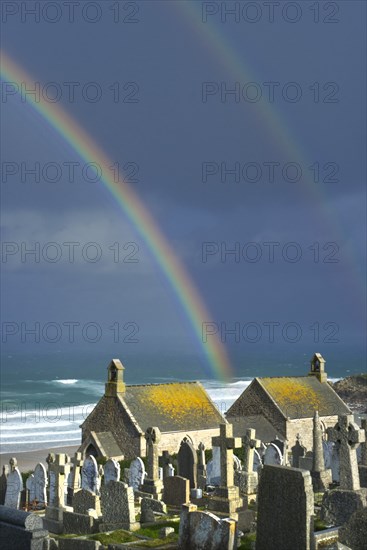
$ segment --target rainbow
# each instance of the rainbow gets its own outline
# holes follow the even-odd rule
[[[110,169],[112,162],[101,149],[67,113],[64,109],[54,103],[49,105],[42,97],[38,103],[31,97],[27,97],[27,103],[42,116],[73,149],[84,161],[97,163],[101,168],[103,176],[103,182],[135,229],[141,236],[164,274],[183,309],[193,329],[197,339],[207,358],[210,369],[210,374],[221,380],[229,380],[232,375],[232,370],[228,356],[219,338],[211,336],[205,344],[202,339],[202,322],[211,322],[211,317],[202,299],[185,269],[144,204],[130,187],[126,181],[115,182]],[[22,83],[32,85],[32,78],[2,51],[0,55],[1,67],[1,78],[5,81],[17,84],[20,90]]]
[[[289,161],[296,162],[302,167],[304,182],[304,194],[313,205],[315,210],[315,215],[319,214],[319,223],[323,223],[326,235],[329,231],[342,244],[348,241],[349,247],[343,249],[343,261],[348,263],[349,274],[351,279],[350,286],[351,291],[350,296],[354,298],[355,302],[359,309],[366,299],[365,266],[357,250],[350,241],[350,237],[345,233],[342,222],[338,218],[331,201],[327,196],[322,184],[314,182],[309,171],[305,170],[315,161],[310,160],[306,151],[298,136],[292,128],[291,120],[273,103],[263,100],[252,104],[257,124],[262,126],[271,140],[273,147],[277,147],[280,153],[287,153]],[[250,65],[249,61],[234,48],[218,24],[214,20],[203,23],[201,11],[202,7],[201,3],[189,2],[174,2],[168,3],[180,21],[184,20],[184,24],[190,27],[198,41],[209,50],[210,56],[220,63],[229,76],[240,83],[253,82],[261,82]],[[334,241],[334,237],[329,240]]]

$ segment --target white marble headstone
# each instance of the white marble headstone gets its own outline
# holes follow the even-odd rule
[[[254,472],[258,472],[258,470],[262,468],[263,464],[262,463],[261,457],[259,453],[256,449],[254,449],[254,453],[253,470]]]
[[[9,474],[7,480],[7,485],[4,505],[8,507],[17,509],[19,508],[21,491],[23,490],[23,484],[22,477],[18,468],[16,466]]]
[[[221,481],[220,460],[220,448],[214,446],[212,449],[212,459],[208,461],[207,466],[207,484],[212,485],[219,486]]]
[[[264,457],[264,464],[267,465],[281,465],[283,460],[282,457],[281,453],[277,445],[270,443],[265,452]]]
[[[132,486],[135,491],[139,489],[140,485],[142,485],[144,481],[145,473],[145,468],[142,458],[138,457],[132,461],[130,465],[129,474],[129,479],[128,483],[131,488]]]
[[[96,460],[93,456],[88,456],[84,461],[82,471],[82,488],[90,491],[97,494],[98,488],[98,479],[99,475],[98,470],[98,466]]]
[[[34,474],[30,474],[27,479],[26,482],[26,488],[29,492],[28,498],[29,503],[31,503],[35,500],[36,496],[35,485],[35,479]]]
[[[104,466],[104,484],[108,483],[110,481],[120,481],[120,465],[117,461],[113,459],[109,459]]]
[[[235,455],[233,455],[234,470],[237,471],[241,471],[242,469],[242,464],[239,458]]]
[[[35,498],[40,505],[47,505],[47,493],[46,489],[47,485],[47,472],[45,466],[41,463],[37,463],[34,473],[35,489]]]

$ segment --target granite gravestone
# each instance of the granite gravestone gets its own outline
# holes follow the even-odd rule
[[[312,550],[314,500],[311,476],[307,471],[284,466],[265,465],[261,474],[258,493],[257,507],[258,511],[257,524],[256,550],[267,550],[274,547],[284,550]]]
[[[190,501],[190,485],[189,480],[180,476],[174,476],[165,478],[164,483],[164,491],[163,498],[164,502],[168,505],[179,507],[184,504]]]
[[[100,497],[92,492],[88,489],[81,489],[74,494],[73,499],[73,505],[74,513],[78,514],[91,515],[97,517],[101,515]]]
[[[178,472],[179,476],[189,479],[190,483],[190,488],[196,488],[197,484],[197,457],[196,452],[193,446],[189,440],[186,437],[181,443],[177,458],[178,462]]]
[[[140,526],[136,523],[134,501],[134,493],[133,488],[122,482],[111,480],[108,483],[104,484],[101,490],[101,507],[103,519],[103,525],[101,526],[101,530],[106,531],[121,529],[134,530]]]
[[[190,504],[183,504],[180,520],[178,549],[183,550],[235,550],[237,547],[237,534],[236,521],[230,518],[220,519],[212,513],[204,511],[197,511],[197,506]]]
[[[134,489],[134,491],[139,490],[140,486],[143,484],[145,476],[145,467],[143,462],[141,458],[137,457],[130,464],[128,480],[128,485]]]

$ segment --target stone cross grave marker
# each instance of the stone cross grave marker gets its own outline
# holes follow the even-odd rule
[[[163,483],[159,477],[159,443],[161,439],[161,433],[158,427],[150,427],[146,429],[145,437],[147,444],[147,475],[141,488],[142,492],[147,492],[153,495],[153,498],[160,500],[162,495]]]
[[[221,486],[226,487],[234,487],[234,472],[233,449],[241,446],[241,438],[237,438],[233,437],[233,425],[224,423],[220,425],[220,435],[212,438],[212,445],[220,448],[220,464]]]
[[[129,470],[129,478],[128,482],[129,486],[133,488],[135,491],[139,490],[140,486],[143,484],[145,475],[145,467],[143,462],[141,458],[137,457],[131,462]]]
[[[302,445],[301,437],[299,433],[298,433],[296,437],[296,441],[295,445],[291,448],[292,456],[292,467],[299,468],[299,460],[300,458],[305,456],[306,452],[306,448]]]
[[[13,457],[9,460],[10,468],[10,472],[7,479],[7,484],[4,505],[11,508],[17,509],[19,508],[21,492],[23,489],[23,484],[22,477],[18,468],[17,467],[17,459]]]
[[[358,425],[354,422],[353,415],[343,415],[338,417],[338,421],[335,427],[327,429],[328,439],[335,442],[339,452],[340,470],[340,488],[348,490],[360,490],[360,485],[356,449],[360,443],[365,442],[365,435],[363,431],[359,429]]]
[[[325,469],[325,465],[323,449],[322,429],[318,411],[315,411],[313,421],[313,457],[311,474],[314,492],[327,491],[332,480],[331,470]]]
[[[147,475],[149,479],[154,480],[159,480],[159,451],[158,449],[161,438],[161,434],[160,430],[156,427],[151,427],[146,430],[145,438],[147,442],[148,452],[148,462]]]
[[[55,454],[51,453],[47,457],[46,461],[48,465],[49,493],[49,506],[56,508],[63,508],[66,502],[67,483],[67,479],[70,469],[69,457],[64,453]]]
[[[95,457],[91,455],[85,459],[83,464],[82,471],[82,488],[90,491],[93,493],[97,494],[98,490],[98,481],[97,479],[99,476],[98,466]]]
[[[71,478],[71,488],[73,492],[73,493],[80,489],[81,487],[81,470],[83,466],[84,461],[83,456],[81,452],[77,452],[71,460],[73,466]]]
[[[117,461],[113,459],[108,459],[104,466],[104,484],[108,483],[110,481],[119,481],[120,479],[120,465]]]
[[[181,443],[180,448],[178,454],[178,472],[179,476],[189,479],[190,483],[190,488],[196,488],[197,484],[197,457],[196,452],[193,446],[189,440],[186,437]]]
[[[242,439],[242,443],[244,451],[244,471],[248,473],[252,473],[254,469],[254,454],[255,448],[260,448],[261,444],[261,441],[255,438],[256,432],[254,429],[247,429],[245,434]]]

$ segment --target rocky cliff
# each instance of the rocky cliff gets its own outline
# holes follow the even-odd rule
[[[367,414],[367,373],[347,377],[337,382],[330,384],[338,395],[343,399],[353,412]]]

